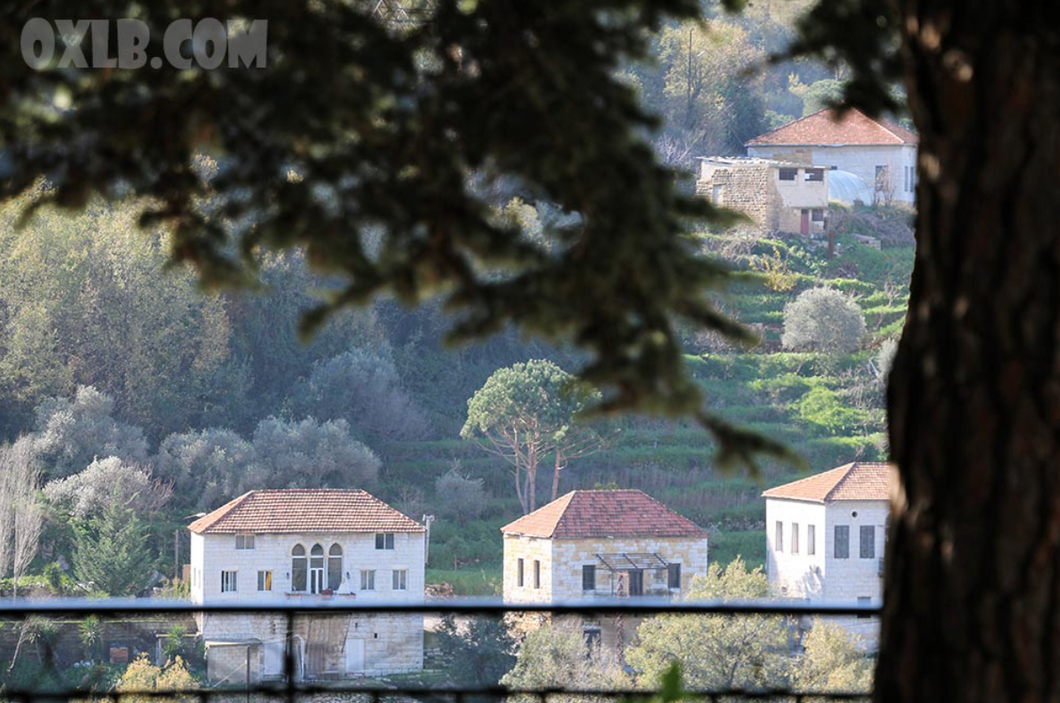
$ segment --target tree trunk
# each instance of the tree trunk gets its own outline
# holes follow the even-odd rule
[[[908,318],[891,375],[888,402],[892,453],[901,473],[889,541],[881,647],[874,700],[889,703],[1060,701],[1060,186],[1060,49],[1054,3],[972,0],[961,2],[902,2],[903,47],[911,107],[920,137],[917,250]]]

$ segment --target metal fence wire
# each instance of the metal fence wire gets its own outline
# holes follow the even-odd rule
[[[400,676],[307,679],[303,674],[304,653],[298,654],[296,627],[299,618],[330,616],[404,615],[503,618],[532,615],[556,618],[579,617],[588,622],[608,617],[638,619],[657,615],[782,616],[794,623],[812,617],[879,618],[877,605],[839,605],[791,601],[745,602],[676,602],[632,598],[584,603],[502,603],[490,600],[463,600],[396,603],[301,598],[267,603],[198,604],[154,599],[61,599],[0,601],[0,703],[29,703],[58,701],[144,703],[159,699],[176,703],[282,703],[393,703],[416,700],[431,703],[600,703],[646,701],[670,703],[677,700],[718,701],[783,701],[792,703],[853,700],[867,701],[871,694],[866,691],[819,691],[784,688],[661,691],[645,688],[619,690],[581,687],[576,680],[557,688],[524,689],[501,686],[466,686]],[[218,615],[266,615],[284,624],[272,641],[283,645],[282,672],[270,681],[251,674],[249,648],[245,672],[237,665],[219,682],[197,682],[194,687],[149,686],[114,690],[114,678],[71,675],[73,665],[60,656],[56,635],[59,625],[76,632],[82,648],[103,647],[82,624],[88,620],[134,628]],[[27,650],[33,650],[33,676],[18,676],[12,642],[25,660]],[[160,653],[163,635],[155,633]]]

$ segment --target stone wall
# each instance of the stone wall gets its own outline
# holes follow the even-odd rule
[[[383,613],[356,615],[297,615],[292,624],[298,678],[313,679],[365,675],[375,676],[416,671],[423,669],[424,647],[424,621],[422,615],[401,613]],[[211,614],[203,617],[210,682],[222,682],[234,676],[240,681],[245,681],[246,655],[250,648],[252,680],[279,678],[283,674],[286,626],[285,616],[272,614]],[[353,647],[363,651],[363,662],[355,666],[347,654]]]
[[[519,535],[503,535],[503,597],[506,602],[532,603],[553,601],[553,540]],[[534,565],[535,561],[540,563],[541,574],[540,587],[534,588]],[[524,579],[522,587],[518,583],[518,560],[523,558]]]
[[[755,166],[746,165],[732,168],[704,168],[697,183],[697,193],[709,199],[716,205],[740,211],[750,218],[752,222],[736,225],[732,230],[759,236],[766,236],[776,231],[778,223],[779,196],[772,184],[771,169],[768,165]]]

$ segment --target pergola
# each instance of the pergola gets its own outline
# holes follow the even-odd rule
[[[648,571],[666,574],[670,563],[657,553],[623,553],[596,553],[598,565],[609,572],[611,596],[644,595],[643,572]],[[639,593],[634,592],[637,588],[635,579],[639,580]],[[637,578],[631,575],[638,574]]]

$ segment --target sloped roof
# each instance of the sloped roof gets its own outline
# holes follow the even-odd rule
[[[835,501],[852,500],[889,500],[894,465],[883,462],[852,462],[828,471],[766,490],[762,495],[767,498],[784,498],[826,503]]]
[[[837,122],[835,111],[825,109],[763,134],[747,142],[745,146],[832,146],[855,145],[885,145],[918,144],[917,134],[887,120],[870,118],[856,109],[849,109]]]
[[[693,523],[639,490],[575,490],[501,528],[503,533],[546,538],[573,539],[615,537],[704,537],[707,533]]]
[[[362,490],[318,489],[271,489],[250,491],[191,523],[187,529],[199,534],[270,533],[425,532],[424,526]]]

